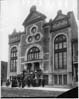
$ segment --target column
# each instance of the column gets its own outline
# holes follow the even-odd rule
[[[21,72],[21,45],[20,43],[17,47],[17,74],[20,74]]]
[[[75,81],[75,77],[76,79],[75,75],[76,77],[75,67],[74,65],[74,83]]]
[[[57,75],[57,85],[59,85],[59,75]]]
[[[10,46],[9,44],[8,56],[8,60],[7,71],[7,79],[9,79],[10,73]]]
[[[32,66],[31,68],[34,72],[34,63],[32,63]]]
[[[27,70],[27,67],[25,63],[24,66],[24,70]]]
[[[49,43],[49,76],[48,74],[49,78],[49,84],[52,85],[53,84],[53,80],[52,67],[52,63],[51,65],[52,58],[51,60],[52,54],[52,32],[49,36],[49,40],[50,38]]]
[[[52,82],[53,80],[52,81],[53,77],[52,74],[50,74],[49,73],[48,78],[49,82],[48,80],[49,85],[52,85],[54,83]]]
[[[39,67],[43,72],[43,63],[41,62],[39,62]]]

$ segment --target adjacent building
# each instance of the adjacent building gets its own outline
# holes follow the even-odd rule
[[[61,10],[58,11],[56,16],[52,21],[50,18],[49,22],[46,22],[46,16],[43,14],[37,11],[35,6],[33,6],[30,10],[30,12],[26,19],[24,20],[23,24],[24,28],[24,32],[20,32],[18,33],[14,30],[12,34],[10,35],[9,36],[9,59],[8,70],[8,74],[7,78],[13,78],[11,77],[21,73],[25,68],[28,70],[38,71],[36,70],[39,68],[43,71],[45,79],[47,79],[47,84],[50,85],[58,85],[62,86],[67,85],[71,85],[73,81],[74,82],[77,82],[78,80],[78,30],[75,18],[73,12],[68,12],[67,15],[64,15]]]
[[[1,84],[5,83],[7,79],[7,72],[8,62],[2,61],[1,62]]]

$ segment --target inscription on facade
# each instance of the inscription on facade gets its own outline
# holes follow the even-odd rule
[[[20,40],[20,36],[18,35],[19,36],[15,35],[17,36],[11,36],[9,40],[9,44],[10,43],[16,42]]]
[[[62,19],[64,20],[59,20],[54,23],[53,22],[52,29],[54,30],[68,26],[69,26],[68,20],[66,19]]]

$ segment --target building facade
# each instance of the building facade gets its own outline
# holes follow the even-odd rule
[[[62,14],[62,11],[58,11],[56,16],[55,19],[51,20],[48,22],[45,21],[46,17],[46,16],[41,13],[37,11],[35,6],[33,6],[30,10],[30,12],[26,19],[24,20],[23,24],[24,28],[24,32],[18,33],[15,31],[10,35],[9,36],[9,57],[8,74],[7,78],[11,78],[11,77],[21,73],[24,69],[35,71],[37,71],[37,69],[41,69],[43,71],[44,75],[44,76],[47,80],[47,84],[54,85],[71,85],[73,80],[73,82],[76,82],[78,78],[78,38],[78,30],[77,26],[73,12],[68,12],[67,15]]]

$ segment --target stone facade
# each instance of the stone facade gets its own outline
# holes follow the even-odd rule
[[[45,22],[46,16],[37,11],[36,10],[36,6],[32,7],[29,14],[23,23],[24,28],[24,32],[22,33],[17,33],[15,30],[9,37],[9,59],[8,72],[8,76],[6,77],[10,77],[16,75],[20,73],[31,64],[33,70],[37,68],[36,65],[37,63],[38,65],[38,66],[43,72],[46,77],[47,81],[48,79],[48,84],[55,85],[55,80],[57,83],[56,85],[71,85],[73,80],[73,75],[72,75],[74,70],[73,69],[74,65],[72,64],[73,62],[73,57],[74,57],[78,54],[74,54],[75,53],[78,51],[78,31],[76,23],[73,12],[68,12],[67,15],[62,14],[62,12],[60,11],[58,11],[57,15],[54,20],[50,20],[47,24],[46,20]],[[66,48],[62,47],[57,53],[64,53],[66,51],[66,67],[64,70],[63,68],[59,69],[55,70],[55,39],[60,36],[63,38],[65,37],[66,42],[63,39],[63,41],[62,44],[65,43],[66,43],[66,46]],[[11,65],[14,66],[14,65],[12,65],[15,62],[16,64],[16,71],[11,72],[10,69]],[[13,53],[15,52],[14,57],[16,58],[11,57],[12,51],[11,53],[11,51],[13,47],[16,47],[16,49]],[[10,59],[13,59],[13,63],[9,62],[12,60]],[[58,62],[63,61],[65,61],[62,59]],[[76,40],[76,43],[74,43],[74,40]],[[63,54],[62,54],[63,56],[61,57],[65,57]],[[65,45],[63,45],[61,46],[65,46]],[[58,77],[57,78],[57,79],[54,78]],[[73,48],[72,46],[73,43]],[[71,54],[73,53],[73,55]],[[33,57],[32,55],[33,53]],[[63,67],[63,65],[61,66]],[[61,40],[60,41],[61,43]],[[75,46],[77,47],[74,47]],[[35,51],[37,52],[34,52]],[[38,56],[35,56],[36,55]],[[77,63],[78,65],[78,62]]]

